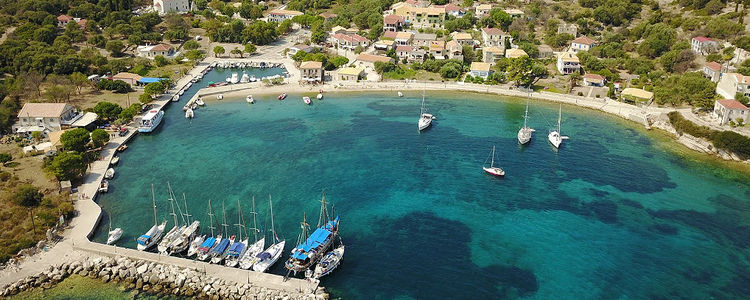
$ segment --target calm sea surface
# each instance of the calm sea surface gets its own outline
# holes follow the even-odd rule
[[[255,195],[261,224],[269,229],[268,196],[273,195],[277,234],[288,241],[283,261],[296,241],[304,213],[313,227],[317,222],[322,189],[342,219],[340,234],[348,248],[342,265],[321,283],[335,295],[346,299],[487,299],[521,298],[536,299],[749,298],[750,294],[750,190],[747,177],[708,164],[689,162],[661,148],[637,126],[602,114],[564,105],[562,115],[562,133],[570,137],[557,152],[545,137],[556,120],[558,105],[536,101],[530,104],[530,125],[537,130],[528,146],[517,146],[516,133],[521,124],[525,102],[483,94],[427,92],[428,109],[438,117],[430,129],[420,134],[416,129],[422,92],[409,92],[401,99],[390,93],[330,93],[310,106],[303,105],[299,95],[290,95],[286,101],[275,101],[275,95],[255,95],[256,104],[248,105],[243,98],[209,102],[192,121],[184,119],[183,100],[167,110],[165,119],[156,133],[139,135],[122,156],[109,193],[99,196],[99,203],[112,218],[105,218],[95,239],[104,242],[109,221],[125,230],[122,246],[135,247],[135,238],[153,226],[151,183],[155,186],[159,220],[169,219],[168,181],[180,199],[185,195],[190,214],[202,221],[204,233],[208,231],[208,199],[221,219],[223,202],[228,224],[237,224],[239,200],[249,223],[251,197]],[[493,178],[483,173],[481,168],[494,144],[497,148],[496,163],[506,170],[506,178]],[[200,87],[230,75],[216,71],[182,97],[187,100]],[[280,262],[271,271],[280,275],[283,271]],[[267,76],[279,70],[265,70]]]

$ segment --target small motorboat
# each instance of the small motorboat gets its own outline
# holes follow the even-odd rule
[[[105,244],[110,245],[111,245],[118,241],[121,237],[123,233],[123,230],[120,228],[116,228],[113,230],[109,231],[108,236],[107,243]]]
[[[107,169],[104,175],[104,178],[109,179],[115,178],[114,177],[115,173],[115,169],[114,168],[111,168]]]
[[[106,193],[108,192],[108,188],[109,184],[107,180],[102,180],[101,184],[100,182],[100,187],[98,188],[98,192]]]
[[[194,116],[194,111],[190,108],[188,108],[185,113],[185,118],[188,119],[192,119]]]
[[[312,104],[311,103],[311,99],[308,97],[306,96],[302,98],[304,103],[308,105]]]
[[[126,150],[127,148],[128,150],[128,145],[126,144],[124,144],[119,147],[117,149],[118,152],[122,152]]]
[[[199,98],[195,101],[195,105],[196,104],[200,106],[204,106],[205,104],[205,102],[200,98]]]
[[[223,98],[223,94],[219,94],[215,97],[219,100],[222,100]]]
[[[243,75],[241,76],[240,83],[246,83],[250,82],[250,78],[249,75],[243,72]]]
[[[287,96],[287,94],[285,93],[280,94],[277,98],[279,100],[284,100]]]
[[[322,93],[318,93],[316,97],[318,100],[322,100],[323,96],[323,95]]]
[[[119,158],[120,160],[119,156],[114,156],[110,162],[110,165],[117,165],[119,162]]]
[[[180,90],[178,94],[180,96],[182,96],[184,94],[184,90]]]
[[[332,251],[326,254],[320,261],[316,266],[313,277],[316,279],[322,278],[320,277],[330,274],[333,270],[337,268],[343,258],[345,245],[341,245]]]
[[[252,104],[254,103],[254,100],[252,95],[248,95],[246,98],[246,102]]]
[[[403,97],[404,95],[402,92],[398,91],[397,93],[398,97]]]
[[[172,101],[174,102],[178,102],[180,97],[178,96],[180,95],[175,95],[172,97]]]

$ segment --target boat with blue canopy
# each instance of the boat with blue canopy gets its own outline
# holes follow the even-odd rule
[[[323,193],[321,209],[319,220],[316,230],[306,238],[309,225],[303,219],[302,226],[302,232],[298,240],[298,246],[293,249],[291,256],[286,262],[285,267],[296,275],[297,272],[305,271],[318,261],[329,249],[338,233],[340,219],[337,215],[333,220],[329,220],[325,199],[325,193]]]

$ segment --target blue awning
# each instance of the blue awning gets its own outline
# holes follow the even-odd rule
[[[165,78],[159,78],[147,77],[143,77],[142,79],[137,82],[147,84],[149,83],[163,81],[167,79]]]

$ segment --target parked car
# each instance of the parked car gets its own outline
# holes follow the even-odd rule
[[[127,135],[129,133],[129,129],[124,127],[122,128],[121,128],[118,134],[118,135],[122,137]]]

